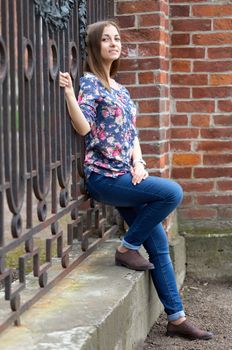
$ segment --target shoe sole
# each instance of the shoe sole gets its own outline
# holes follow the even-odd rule
[[[131,269],[136,271],[140,271],[153,270],[154,268],[155,267],[140,268],[136,268],[132,266],[126,264],[118,261],[116,259],[115,261],[115,265],[120,266],[127,267],[125,268]]]
[[[175,333],[167,332],[166,331],[166,336],[173,338],[178,337],[187,339],[191,341],[196,340],[196,338],[194,337],[190,337],[186,335],[180,335]]]
[[[166,334],[166,336],[173,337],[171,338],[178,337],[179,337],[187,339],[191,341],[196,340],[208,340],[212,339],[212,335],[211,337],[204,337],[200,338],[194,337],[192,335],[192,337],[186,334],[187,335],[183,334],[179,334],[170,332],[167,331]]]

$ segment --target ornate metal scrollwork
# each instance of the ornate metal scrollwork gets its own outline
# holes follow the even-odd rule
[[[67,26],[70,15],[73,8],[76,0],[63,0],[60,4],[56,3],[55,4],[53,0],[34,0],[34,1],[36,5],[36,10],[39,15],[44,19],[46,23],[50,24],[54,29],[61,30],[66,28]]]
[[[79,30],[80,44],[81,54],[83,59],[85,59],[87,54],[86,49],[86,37],[87,19],[87,0],[80,0],[79,3]]]
[[[61,30],[66,28],[68,24],[69,18],[72,10],[77,0],[63,0],[61,4],[55,3],[51,0],[34,0],[36,7],[36,11],[44,20],[48,24],[55,30]],[[87,0],[79,0],[78,4],[79,24],[80,46],[82,58],[85,59],[86,57],[86,40],[87,14]]]

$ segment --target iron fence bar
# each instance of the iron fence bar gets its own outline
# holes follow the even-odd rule
[[[51,116],[50,109],[50,101],[49,66],[50,57],[49,46],[49,41],[48,26],[43,22],[42,38],[43,42],[43,88],[42,86],[43,92],[43,120],[44,150],[43,175],[44,179],[43,180],[44,185],[42,189],[43,193],[43,198],[41,198],[45,203],[48,192],[50,188],[50,168],[51,158],[50,153],[51,135],[50,114]]]
[[[35,162],[34,167],[36,171],[37,176],[33,177],[33,186],[36,197],[40,201],[42,198],[41,188],[43,187],[41,170],[43,170],[43,160],[41,157],[44,151],[43,142],[42,125],[41,125],[43,117],[43,103],[42,78],[43,80],[42,74],[43,70],[42,69],[43,65],[42,64],[43,56],[41,52],[42,30],[42,20],[40,16],[36,16],[35,21],[36,45],[36,57],[38,57],[35,62],[36,66],[35,71],[36,69],[36,79],[35,83],[36,89],[36,111],[34,125],[35,131],[34,129],[35,135],[35,158],[34,156]]]
[[[3,130],[3,113],[2,109],[3,101],[3,94],[2,83],[5,77],[7,61],[6,49],[4,40],[2,30],[3,21],[1,19],[0,28],[0,34],[1,32],[0,41],[1,62],[0,89],[0,165],[1,163],[0,170],[0,224],[0,247],[4,245],[4,234],[3,230],[4,224],[4,188],[5,190],[4,181],[4,159]],[[3,257],[0,262],[0,272],[2,273],[4,269],[4,262]],[[0,4],[1,8],[1,15],[2,13],[2,0]]]
[[[11,149],[13,150],[12,155],[11,161],[12,167],[12,190],[16,195],[17,191],[17,177],[18,159],[17,155],[18,151],[17,141],[16,128],[16,90],[15,83],[16,85],[15,78],[16,71],[15,62],[15,55],[13,54],[14,50],[15,26],[14,20],[15,12],[15,5],[12,8],[13,11],[12,16],[9,16],[9,28],[12,28],[9,32],[9,49],[10,53],[9,57],[10,73],[10,84],[11,88],[10,103],[10,115],[9,117],[11,125]],[[10,5],[10,2],[7,3]]]
[[[25,95],[27,98],[27,103],[25,103],[26,129],[27,146],[26,150],[27,162],[27,172],[30,174],[26,181],[26,197],[27,195],[26,204],[27,205],[26,212],[26,228],[32,227],[33,223],[33,216],[32,209],[33,205],[32,192],[32,155],[32,115],[34,115],[32,112],[33,88],[34,87],[32,82],[34,78],[34,50],[33,35],[34,31],[33,20],[29,21],[29,18],[33,19],[33,10],[32,3],[27,1],[27,11],[28,16],[25,16],[25,26],[26,30],[25,37],[29,39],[25,42],[24,51],[25,49],[24,55],[27,54],[26,56],[27,62],[25,62],[25,73],[26,77],[25,82]]]
[[[7,80],[5,76],[2,82],[2,123],[3,133],[1,136],[3,140],[3,145],[4,151],[3,155],[4,171],[3,178],[4,176],[3,182],[8,182],[9,186],[9,187],[6,187],[6,190],[10,188],[10,181],[9,161],[7,157],[9,154],[9,149],[8,145],[9,141],[8,122],[8,89],[8,78]],[[9,43],[7,32],[7,13],[6,2],[2,1],[1,0],[2,22],[2,35],[3,41],[7,48],[8,41]],[[9,66],[9,61],[8,64]]]

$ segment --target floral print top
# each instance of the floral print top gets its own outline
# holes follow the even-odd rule
[[[135,125],[136,119],[136,110],[135,105],[131,99],[128,90],[120,84],[118,90],[111,88],[111,93],[107,90],[99,79],[93,73],[85,73],[80,82],[80,89],[78,99],[79,105],[90,125],[91,131],[85,137],[86,154],[84,164],[84,169],[86,177],[90,175],[92,171],[101,174],[105,176],[116,177],[130,171],[132,153],[137,132]]]

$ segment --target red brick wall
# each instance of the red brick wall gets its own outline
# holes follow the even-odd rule
[[[131,1],[125,0],[117,0],[115,11],[121,25],[125,49],[121,67],[120,80],[126,84],[138,106],[138,126],[140,130],[140,136],[144,157],[147,161],[151,173],[174,178],[184,187],[185,199],[179,211],[179,228],[184,231],[204,232],[210,229],[217,232],[231,230],[232,202],[232,49],[232,5],[221,0],[214,1],[200,0],[172,0],[168,1],[148,0]]]
[[[171,77],[171,104],[172,108],[171,123],[172,177],[178,179],[185,191],[185,200],[179,212],[179,225],[184,230],[191,230],[203,232],[210,229],[223,232],[232,225],[230,221],[232,214],[232,76],[232,4],[227,4],[223,1],[207,1],[193,0],[189,1],[177,0],[170,0],[170,15],[172,28],[171,39],[172,72]]]

